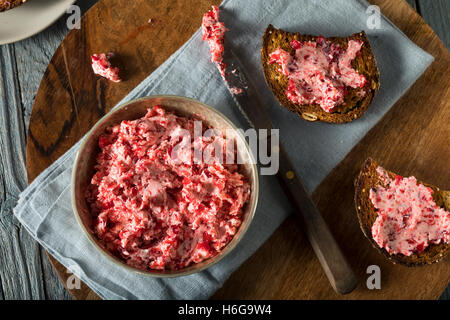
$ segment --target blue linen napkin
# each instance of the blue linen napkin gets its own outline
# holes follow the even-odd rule
[[[434,59],[414,44],[388,20],[382,16],[380,28],[371,30],[366,26],[369,15],[365,12],[369,4],[363,0],[285,0],[275,1],[255,0],[251,1],[225,0],[221,6],[221,19],[230,31],[225,35],[246,67],[269,110],[275,127],[280,129],[281,138],[310,194],[327,175],[421,75]],[[198,274],[170,279],[155,279],[123,270],[99,253],[87,240],[74,217],[70,202],[70,179],[74,157],[80,143],[78,143],[41,174],[20,196],[15,215],[35,239],[60,262],[71,270],[104,299],[204,299],[212,295],[225,281],[273,232],[292,211],[274,176],[261,176],[259,203],[254,221],[241,243],[221,262]],[[349,124],[337,125],[305,122],[278,104],[265,84],[260,66],[261,37],[268,24],[290,31],[327,36],[343,36],[366,30],[376,57],[381,75],[381,88],[372,105],[362,118]],[[210,62],[208,46],[203,40],[199,29],[187,43],[123,99],[121,103],[140,97],[155,94],[175,94],[194,98],[217,108],[240,127],[247,128],[247,124],[235,106],[214,64]]]

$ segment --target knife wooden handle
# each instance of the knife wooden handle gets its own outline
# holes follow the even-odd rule
[[[322,216],[307,193],[301,181],[292,164],[286,151],[280,142],[279,149],[279,169],[278,176],[284,188],[286,193],[295,207],[297,215],[301,218],[304,230],[320,263],[334,290],[340,294],[347,294],[354,290],[357,284],[357,279],[341,251]]]

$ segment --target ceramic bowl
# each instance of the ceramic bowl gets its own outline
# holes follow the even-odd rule
[[[129,102],[116,108],[98,121],[85,137],[76,156],[72,173],[71,190],[73,211],[81,227],[92,244],[116,264],[131,271],[154,277],[172,277],[188,275],[205,269],[217,263],[232,251],[242,239],[248,228],[254,216],[257,204],[259,189],[256,163],[249,147],[243,136],[237,129],[233,123],[217,110],[205,104],[189,98],[177,96],[160,95],[142,98]],[[85,192],[89,185],[94,172],[94,167],[99,150],[98,141],[100,135],[104,133],[105,128],[118,124],[124,120],[132,120],[140,118],[146,114],[147,110],[156,105],[162,105],[166,110],[175,112],[178,116],[201,116],[203,121],[214,128],[221,130],[233,129],[226,133],[232,132],[232,137],[236,142],[236,149],[244,164],[240,165],[240,172],[247,177],[251,187],[251,195],[248,203],[244,206],[243,221],[238,231],[230,242],[215,256],[196,264],[177,270],[155,270],[147,271],[135,268],[126,264],[123,260],[117,257],[106,250],[93,231],[93,217],[85,197]]]

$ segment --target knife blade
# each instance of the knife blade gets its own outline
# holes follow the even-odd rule
[[[302,228],[306,234],[321,265],[334,290],[342,295],[353,291],[357,284],[357,279],[322,216],[307,193],[302,182],[291,161],[287,152],[280,142],[278,150],[272,150],[272,152],[279,152],[279,170],[277,175],[285,192],[293,205],[301,223]],[[226,65],[225,69],[222,75],[225,83],[239,110],[254,129],[268,129],[267,138],[271,139],[270,131],[273,127],[268,111],[255,88],[244,67],[232,50],[228,47],[225,51],[223,59]],[[266,145],[271,145],[269,140]]]

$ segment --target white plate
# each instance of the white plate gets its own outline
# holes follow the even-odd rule
[[[0,12],[0,44],[5,44],[15,42],[29,37],[43,30],[56,21],[61,15],[65,13],[68,7],[77,0],[29,0],[26,3],[16,8],[11,9],[4,12]]]

